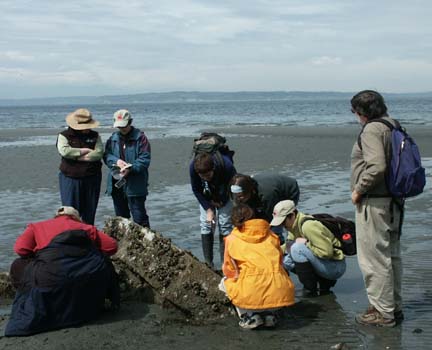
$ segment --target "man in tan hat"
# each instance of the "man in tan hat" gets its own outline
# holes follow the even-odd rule
[[[48,330],[77,325],[97,317],[104,307],[106,297],[116,308],[119,304],[119,292],[118,283],[114,269],[108,256],[115,254],[117,250],[117,241],[94,226],[82,222],[76,209],[68,206],[63,206],[56,210],[55,217],[44,221],[30,223],[22,234],[17,239],[13,249],[20,256],[11,265],[10,274],[13,284],[17,291],[10,317],[5,332],[6,336],[28,335]]]
[[[115,211],[116,215],[128,218],[132,217],[135,223],[145,227],[150,227],[149,218],[147,213],[145,204],[148,191],[148,169],[150,165],[151,157],[151,150],[150,143],[143,131],[131,125],[133,120],[131,113],[127,109],[122,109],[115,112],[113,116],[113,127],[118,128],[118,131],[114,132],[108,140],[105,147],[104,160],[109,169],[107,184],[107,193],[112,196]]]
[[[335,285],[337,280],[343,275],[346,269],[346,264],[344,254],[340,248],[341,244],[331,231],[320,222],[316,220],[305,220],[312,217],[298,211],[294,202],[290,200],[285,200],[276,204],[273,213],[273,219],[269,225],[274,226],[283,225],[289,232],[286,245],[286,255],[284,256],[283,265],[289,271],[295,272],[306,290],[313,294],[319,292],[322,294],[328,293],[331,287]]]
[[[83,220],[89,224],[94,224],[95,216],[100,193],[101,179],[101,159],[103,155],[103,145],[99,134],[91,129],[99,126],[99,122],[93,119],[91,113],[86,109],[81,108],[69,114],[66,118],[66,122],[69,127],[58,135],[57,144],[58,153],[62,156],[60,167],[59,182],[62,205],[77,208]]]

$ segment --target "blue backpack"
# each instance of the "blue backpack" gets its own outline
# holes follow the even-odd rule
[[[423,192],[426,183],[425,170],[421,165],[421,157],[418,147],[414,141],[401,126],[397,120],[395,120],[395,126],[387,120],[379,118],[370,120],[366,123],[379,122],[384,124],[392,130],[391,141],[391,158],[388,164],[388,169],[386,173],[386,183],[388,190],[393,197],[398,198],[406,198],[415,196]],[[358,138],[358,145],[362,150],[360,138],[361,132]]]

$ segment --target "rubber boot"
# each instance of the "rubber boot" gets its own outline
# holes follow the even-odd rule
[[[213,268],[213,250],[214,238],[213,234],[202,234],[201,236],[203,253],[205,262],[211,267]]]
[[[221,235],[219,235],[219,241],[220,255],[221,263],[223,266],[224,259],[224,255],[225,245],[224,240],[225,236]]]
[[[317,293],[317,283],[318,281],[317,276],[313,267],[310,262],[298,263],[296,261],[295,266],[296,272],[300,281],[303,285],[305,289],[309,291],[312,295],[316,295]]]
[[[330,289],[336,285],[337,280],[332,280],[324,278],[320,276],[318,276],[319,290],[321,295],[330,293]]]

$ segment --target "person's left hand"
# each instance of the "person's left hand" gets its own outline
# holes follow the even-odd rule
[[[300,237],[296,239],[296,243],[305,244],[306,244],[307,240],[306,238]]]

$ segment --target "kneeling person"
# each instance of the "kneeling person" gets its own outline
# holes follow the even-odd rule
[[[18,238],[14,247],[15,252],[21,256],[12,263],[10,274],[13,285],[17,290],[10,318],[5,331],[5,336],[16,336],[29,335],[49,330],[78,325],[86,321],[93,319],[103,310],[105,299],[109,299],[113,307],[119,307],[119,289],[115,271],[108,256],[117,252],[117,243],[113,238],[98,230],[94,226],[83,223],[80,218],[78,211],[71,207],[62,207],[57,210],[55,218],[39,222],[29,224],[27,228]]]
[[[235,227],[231,233],[225,239],[225,248],[223,270],[225,277],[221,282],[220,289],[224,291],[232,302],[241,318],[239,324],[241,328],[252,329],[261,326],[272,327],[276,325],[275,310],[282,307],[294,304],[294,285],[282,265],[282,252],[277,235],[272,232],[267,221],[254,218],[254,210],[245,204],[240,204],[232,209],[232,221]]]
[[[288,238],[286,245],[286,254],[283,260],[284,267],[289,271],[293,271],[297,274],[300,281],[308,291],[315,294],[319,291],[321,293],[327,293],[335,285],[337,280],[343,275],[346,269],[345,257],[341,249],[341,242],[335,237],[331,231],[320,222],[315,220],[305,220],[309,216],[298,211],[293,201],[289,200],[278,202],[274,209],[271,225],[277,226],[283,224],[285,228],[289,231]]]

